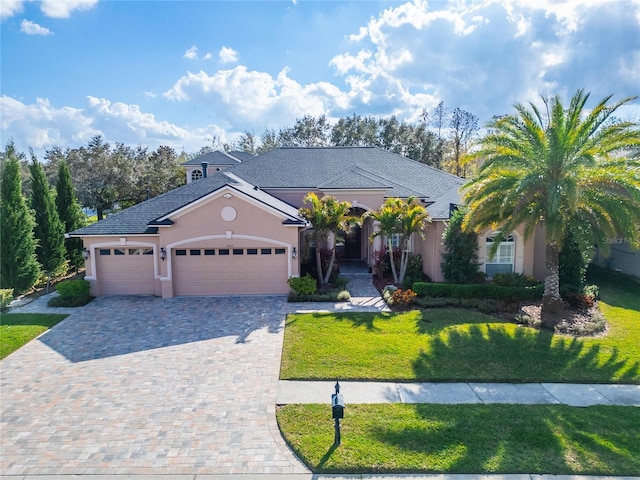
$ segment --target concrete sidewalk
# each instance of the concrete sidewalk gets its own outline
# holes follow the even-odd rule
[[[347,404],[374,403],[388,403],[483,404],[563,404],[579,407],[596,405],[640,406],[640,385],[538,383],[530,384],[492,383],[401,383],[379,382],[355,382],[345,381],[340,383],[341,391]],[[276,404],[328,403],[334,390],[335,381],[292,381],[280,380]]]
[[[76,480],[80,479],[85,480],[360,480],[494,480],[639,480],[639,476],[607,476],[573,475],[527,474],[396,474],[319,474],[306,473],[302,474],[258,474],[248,475],[244,474],[178,475],[68,475],[40,476],[36,475],[16,476],[0,476],[0,479],[13,480]]]

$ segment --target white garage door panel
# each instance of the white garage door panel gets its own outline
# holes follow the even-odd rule
[[[175,249],[172,253],[172,264],[174,291],[176,296],[203,295],[238,295],[287,293],[289,289],[287,282],[287,275],[288,267],[286,253],[275,254],[275,248],[267,248],[272,253],[268,255],[263,253],[264,246],[257,246],[254,250],[258,254],[247,254],[251,249],[238,249],[234,255],[234,249],[228,249],[229,255],[220,255],[221,250],[224,254],[227,249],[209,249],[214,251],[215,255],[205,255],[205,250],[196,248],[186,249]],[[195,254],[194,250],[200,251],[200,255]]]
[[[136,248],[111,248],[96,250],[97,255],[96,266],[100,283],[100,294],[105,295],[117,294],[122,295],[153,295],[155,291],[155,285],[152,250]],[[146,250],[150,254],[143,254]]]

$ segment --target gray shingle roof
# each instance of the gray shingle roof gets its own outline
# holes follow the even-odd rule
[[[465,180],[439,170],[376,147],[325,147],[319,148],[279,148],[258,156],[241,161],[232,157],[228,160],[234,163],[229,169],[193,182],[114,214],[99,222],[72,232],[71,235],[113,235],[154,234],[169,214],[227,185],[283,213],[289,223],[297,223],[301,220],[295,208],[263,190],[292,189],[314,190],[349,189],[386,189],[385,197],[402,197],[415,196],[433,203],[427,208],[433,219],[449,218],[449,203],[461,204],[459,190]],[[219,151],[208,155],[218,154],[227,155]],[[228,157],[215,157],[223,160]]]
[[[217,150],[184,162],[182,165],[195,166],[200,166],[202,162],[206,162],[211,165],[218,165],[227,166],[239,164],[243,159],[237,154],[244,154],[244,152],[223,152]],[[252,158],[249,153],[247,158]]]
[[[161,195],[135,205],[122,211],[107,217],[101,221],[74,231],[69,234],[74,235],[117,235],[154,234],[158,229],[148,225],[167,225],[165,218],[177,210],[226,186],[233,188],[286,215],[288,224],[297,223],[304,223],[297,213],[297,209],[265,192],[260,190],[254,190],[254,186],[238,178],[223,171],[183,186]]]
[[[465,180],[421,163],[376,147],[318,147],[316,148],[279,148],[245,161],[231,168],[235,174],[264,189],[292,188],[307,189],[336,188],[378,188],[383,185],[388,186],[387,197],[402,197],[415,196],[435,201],[444,195],[452,198],[456,197],[459,188]],[[349,172],[353,172],[353,183],[349,185]],[[460,203],[458,197],[453,203]]]

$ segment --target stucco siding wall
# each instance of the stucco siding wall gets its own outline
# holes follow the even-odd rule
[[[426,227],[425,238],[421,240],[419,236],[414,236],[414,252],[422,254],[423,262],[423,271],[433,282],[444,282],[444,278],[440,266],[443,252],[442,237],[444,231],[446,227],[445,222],[441,221],[434,221]]]

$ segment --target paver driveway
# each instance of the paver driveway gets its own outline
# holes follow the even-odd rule
[[[302,473],[307,471],[290,451],[280,436],[275,420],[275,404],[286,304],[284,297],[159,299],[150,297],[101,297],[73,314],[37,340],[30,343],[1,362],[1,447],[0,474],[161,474]]]

